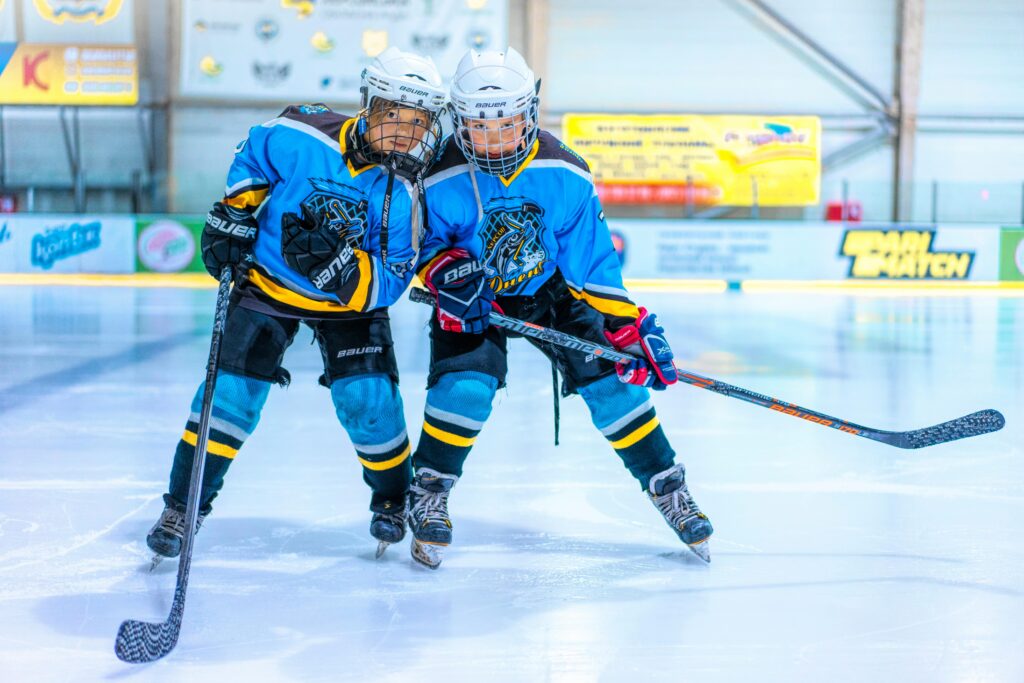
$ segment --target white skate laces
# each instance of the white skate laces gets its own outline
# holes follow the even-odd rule
[[[418,468],[409,492],[409,525],[414,537],[410,547],[411,555],[416,562],[431,569],[437,569],[442,561],[443,549],[452,542],[452,526],[448,513],[447,504],[449,493],[458,479],[456,475],[443,474],[429,468]]]
[[[650,481],[648,495],[654,505],[684,543],[705,562],[710,562],[710,557],[707,541],[713,532],[712,526],[706,515],[698,507],[689,491],[685,481],[685,468],[678,464],[653,476]]]

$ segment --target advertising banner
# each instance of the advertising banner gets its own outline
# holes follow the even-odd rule
[[[653,202],[657,203],[740,206],[792,206],[815,205],[819,202],[821,165],[820,120],[812,116],[780,116],[629,115],[569,113],[563,117],[563,141],[588,161],[605,204]]]
[[[31,44],[0,43],[0,104],[127,105],[134,105],[138,99],[138,70],[136,50],[130,46]]]
[[[134,0],[20,0],[23,29],[22,41],[28,43],[71,44],[79,45],[102,44],[117,44],[127,46],[135,44],[134,27]]]
[[[1024,281],[1024,227],[1004,227],[1000,232],[1000,248],[999,279],[1005,281]]]
[[[205,216],[169,216],[140,217],[137,223],[136,256],[136,272],[176,273],[181,272],[205,272],[200,251],[200,238],[205,222]]]
[[[358,102],[360,74],[373,58],[391,45],[431,57],[444,77],[452,73],[466,49],[503,49],[507,44],[508,0],[433,0],[427,3],[413,0],[183,0],[182,11],[179,92],[182,96],[239,100],[278,100],[294,102]]]
[[[135,268],[134,248],[135,220],[130,217],[75,215],[40,215],[36,216],[13,216],[0,220],[0,271],[20,273],[133,273]]]
[[[931,226],[924,228],[884,224],[848,228],[836,223],[719,221],[641,220],[611,219],[613,241],[619,246],[626,278],[724,279],[730,281],[757,280],[868,280],[995,281],[999,275],[999,229],[986,226]]]

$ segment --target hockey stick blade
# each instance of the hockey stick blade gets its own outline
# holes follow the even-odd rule
[[[682,369],[676,366],[679,381],[732,398],[740,400],[849,434],[904,449],[917,449],[980,435],[1000,430],[1005,424],[1004,416],[995,409],[987,409],[927,428],[901,432],[886,431],[867,427],[809,409]],[[634,357],[616,349],[575,337],[571,335],[506,316],[492,311],[489,317],[489,324],[554,345],[593,355],[615,363],[630,362]],[[410,300],[419,303],[434,304],[434,297],[425,290],[414,288],[410,291]]]
[[[122,661],[129,663],[145,663],[155,661],[165,656],[173,650],[179,637],[184,604],[184,590],[176,590],[170,615],[165,622],[158,624],[134,620],[125,620],[119,627],[115,643],[115,655]]]
[[[930,427],[904,432],[883,432],[878,440],[900,448],[909,449],[916,449],[980,435],[1000,430],[1005,424],[1005,418],[998,410],[986,409]]]

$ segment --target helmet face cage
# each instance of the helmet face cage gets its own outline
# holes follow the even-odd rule
[[[411,178],[426,170],[434,160],[439,150],[442,137],[439,113],[411,103],[390,100],[380,97],[374,97],[360,114],[357,132],[357,146],[361,155],[371,162],[393,169],[401,175]]]
[[[533,97],[524,111],[498,118],[475,117],[462,115],[454,105],[450,107],[455,127],[454,139],[467,160],[487,174],[504,177],[508,177],[515,173],[528,157],[539,132],[539,116],[538,97]]]

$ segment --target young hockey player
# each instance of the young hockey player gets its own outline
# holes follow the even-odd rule
[[[319,104],[288,107],[279,117],[251,129],[248,138],[236,148],[224,196],[211,210],[201,238],[204,265],[216,277],[225,265],[235,266],[236,276],[224,334],[200,502],[200,523],[210,512],[230,464],[256,426],[272,384],[287,385],[290,376],[280,365],[302,322],[310,327],[323,355],[322,385],[329,388],[338,418],[350,438],[372,492],[370,533],[380,542],[378,553],[405,535],[405,499],[412,471],[387,309],[409,285],[416,257],[412,222],[420,223],[414,183],[417,175],[431,162],[440,145],[439,115],[448,96],[431,60],[390,47],[362,72],[362,111],[353,119]],[[190,417],[176,449],[164,511],[146,539],[159,558],[179,555],[204,384],[193,398]]]
[[[413,536],[412,555],[418,562],[436,569],[453,537],[447,503],[470,449],[489,415],[495,390],[505,384],[507,332],[487,325],[492,305],[518,318],[630,352],[642,358],[625,367],[576,352],[534,343],[562,372],[565,393],[581,393],[597,426],[679,538],[704,560],[709,561],[708,539],[714,529],[686,488],[684,465],[674,463],[675,455],[656,416],[647,388],[662,390],[677,381],[673,354],[654,315],[632,303],[623,287],[619,263],[586,162],[538,125],[538,82],[521,56],[511,48],[504,52],[469,52],[459,63],[450,92],[454,131],[443,155],[424,182],[429,200],[428,224],[417,272],[436,298],[437,314],[431,321],[431,361],[422,434],[413,457],[415,476],[410,488],[408,520]]]

